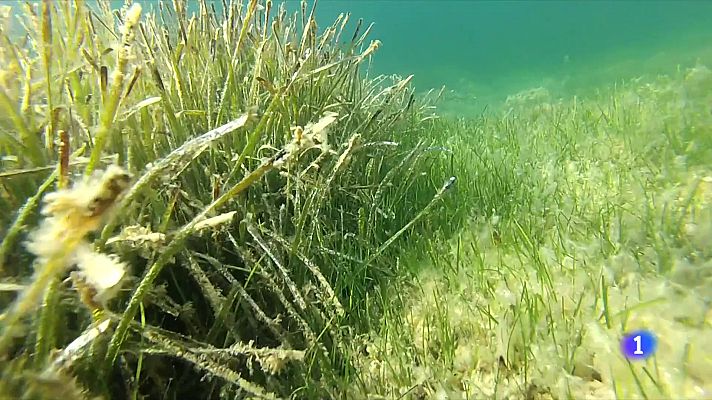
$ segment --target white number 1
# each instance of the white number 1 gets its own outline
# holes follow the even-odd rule
[[[636,349],[634,352],[635,355],[643,355],[644,353],[641,348],[641,337],[639,334],[637,337],[636,335],[633,339],[636,343]]]

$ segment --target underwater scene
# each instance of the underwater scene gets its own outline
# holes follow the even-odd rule
[[[0,399],[528,399],[712,399],[712,1],[680,1],[250,0],[0,0]]]

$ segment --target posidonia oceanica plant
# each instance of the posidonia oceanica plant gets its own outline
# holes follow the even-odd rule
[[[371,292],[399,273],[399,256],[424,236],[416,233],[427,221],[434,230],[455,230],[454,215],[446,207],[454,173],[445,153],[432,150],[430,105],[415,97],[408,78],[370,76],[368,64],[381,42],[366,40],[370,28],[344,13],[331,25],[318,29],[312,10],[303,1],[294,15],[270,1],[189,2],[182,0],[154,3],[150,10],[130,1],[120,10],[111,10],[109,1],[44,1],[3,8],[0,53],[0,208],[0,273],[3,279],[0,355],[3,359],[1,396],[37,398],[105,397],[216,398],[336,397],[353,369],[349,341],[356,332],[367,328],[373,311],[365,307]]]

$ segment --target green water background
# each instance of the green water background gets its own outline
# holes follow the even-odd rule
[[[531,88],[543,86],[555,96],[585,95],[598,88],[626,79],[673,72],[677,69],[693,66],[697,63],[712,64],[712,1],[445,1],[371,0],[353,1],[321,0],[317,9],[318,21],[330,21],[346,9],[354,16],[374,23],[371,37],[384,42],[373,62],[373,70],[378,73],[415,74],[415,86],[422,90],[444,85],[453,90],[448,104],[466,103],[474,108],[501,102],[508,95]]]

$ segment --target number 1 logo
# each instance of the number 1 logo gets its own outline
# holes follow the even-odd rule
[[[621,350],[624,356],[629,359],[640,360],[645,359],[653,355],[657,348],[657,340],[651,331],[644,330],[638,330],[624,335],[621,341]]]

